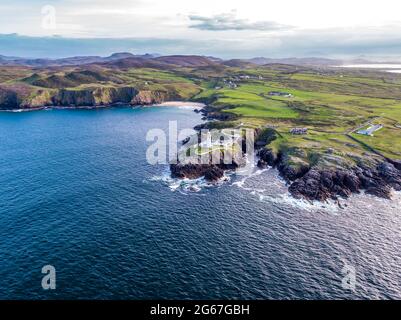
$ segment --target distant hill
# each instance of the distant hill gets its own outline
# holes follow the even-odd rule
[[[70,66],[76,65],[95,64],[102,64],[110,66],[114,66],[123,68],[130,67],[161,67],[165,65],[185,67],[192,67],[216,65],[222,61],[217,58],[191,55],[183,55],[161,56],[154,54],[135,55],[128,52],[122,52],[120,53],[115,53],[107,57],[95,56],[80,56],[57,59],[37,59],[21,58],[0,56],[0,65],[20,65],[34,67]]]
[[[247,61],[258,65],[275,64],[288,64],[292,65],[311,66],[330,66],[342,64],[341,60],[322,58],[313,57],[301,58],[294,58],[296,57],[288,58],[284,58],[276,59],[270,58],[258,57],[250,59],[246,60]]]
[[[227,60],[222,63],[226,66],[233,67],[237,67],[242,68],[251,67],[255,65],[256,64],[249,60],[235,59],[230,59],[232,60]]]
[[[94,56],[81,56],[71,57],[56,59],[36,59],[24,58],[0,56],[0,65],[19,65],[35,67],[42,67],[83,65],[87,64],[100,63],[115,61],[131,58],[146,59],[151,59],[155,57],[155,55],[148,54],[140,55],[135,55],[131,53],[125,52],[120,53],[114,53],[108,57]]]
[[[155,58],[154,60],[157,61],[173,65],[175,65],[183,67],[194,67],[215,65],[219,63],[208,58],[203,56],[187,55],[189,56],[183,55],[173,55],[171,56],[163,56]]]
[[[325,67],[349,64],[358,64],[381,63],[362,58],[347,60],[333,59],[318,57],[308,57],[298,58],[294,57],[284,58],[275,58],[257,57],[249,59],[237,59],[223,60],[219,58],[210,56],[186,55],[176,55],[162,56],[158,54],[150,54],[136,55],[129,52],[118,52],[106,57],[96,56],[79,56],[56,59],[38,59],[11,57],[0,55],[0,65],[16,65],[34,67],[51,67],[74,66],[97,64],[113,67],[122,68],[142,67],[157,68],[164,68],[176,66],[179,67],[212,67],[221,66],[243,68],[249,68],[253,66],[272,65],[272,64],[287,65],[303,66],[307,67],[312,66],[321,66]]]
[[[123,69],[130,68],[149,68],[168,69],[176,67],[213,67],[218,66],[221,64],[206,57],[200,56],[195,56],[173,55],[174,56],[146,57],[141,57],[137,56],[118,60],[110,61],[102,63],[103,66],[123,68]]]
[[[119,53],[114,53],[110,56],[105,58],[105,59],[110,60],[115,60],[129,58],[134,57],[136,56],[131,53],[127,52],[123,52]]]
[[[62,74],[64,75],[57,74],[53,74],[49,76],[42,76],[37,73],[35,73],[28,77],[22,79],[22,82],[36,86],[46,88],[56,88],[75,87],[83,84],[98,83],[110,81],[111,82],[115,82],[116,78],[108,73],[104,71],[103,72],[94,70],[80,70]]]
[[[101,64],[102,66],[109,67],[114,67],[123,69],[132,68],[148,68],[165,69],[173,67],[173,65],[166,63],[162,61],[159,61],[153,58],[133,57],[129,58],[127,58],[118,60],[103,62]]]

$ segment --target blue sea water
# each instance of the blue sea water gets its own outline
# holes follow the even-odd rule
[[[146,150],[150,143],[145,138],[147,131],[153,128],[167,129],[169,120],[177,120],[180,128],[190,128],[201,122],[200,116],[186,108],[125,108],[94,110],[56,110],[25,113],[0,113],[0,299],[292,299],[356,299],[401,298],[401,196],[395,193],[393,202],[360,195],[351,198],[343,209],[331,204],[310,204],[295,200],[288,196],[284,183],[273,169],[258,171],[247,177],[231,175],[229,181],[217,187],[202,187],[199,192],[189,191],[187,183],[169,179],[167,165],[149,165],[146,160]],[[56,268],[57,290],[43,290],[41,268],[49,264]],[[355,289],[343,286],[345,264],[355,271]]]

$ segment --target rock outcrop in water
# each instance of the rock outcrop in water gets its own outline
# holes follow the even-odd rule
[[[170,167],[172,177],[176,178],[185,179],[185,178],[190,179],[196,179],[204,176],[206,180],[213,182],[220,180],[224,175],[224,171],[221,167],[217,165],[207,164],[196,164],[192,163],[184,164],[178,163],[180,164],[171,164]]]
[[[224,156],[226,151],[217,151],[219,152],[214,152],[209,155],[209,159],[205,162],[205,158],[194,157],[182,163],[171,164],[170,167],[172,177],[183,179],[185,178],[190,179],[195,179],[203,177],[210,182],[216,182],[224,177],[224,172],[227,170],[235,170],[246,165],[246,161],[245,157],[242,153],[242,151],[231,153],[231,159],[230,163],[224,163]]]
[[[390,199],[392,188],[399,191],[401,190],[401,172],[388,162],[382,162],[374,168],[363,168],[357,167],[352,170],[343,171],[341,170],[334,171],[322,170],[311,170],[303,176],[292,183],[289,188],[292,195],[298,198],[304,198],[322,201],[330,198],[334,199],[338,196],[346,198],[353,193],[357,193],[361,190],[365,190],[368,193],[383,198]]]

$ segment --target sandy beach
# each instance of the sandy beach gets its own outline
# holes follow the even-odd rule
[[[205,104],[197,102],[183,101],[171,101],[167,102],[162,102],[164,103],[153,105],[159,107],[185,107],[198,108],[202,108],[206,105]]]

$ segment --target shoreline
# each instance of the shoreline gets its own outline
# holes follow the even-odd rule
[[[187,101],[168,101],[157,104],[151,104],[147,105],[145,104],[141,105],[137,105],[123,104],[119,103],[107,105],[87,106],[47,106],[31,108],[11,109],[0,109],[0,112],[15,113],[27,112],[31,112],[45,110],[81,110],[104,109],[118,107],[126,108],[141,107],[178,107],[182,108],[182,107],[194,109],[201,109],[206,106],[204,103]]]
[[[258,153],[259,159],[258,165],[262,168],[267,165],[277,168],[282,176],[288,184],[288,190],[294,198],[300,199],[303,198],[312,201],[316,200],[320,202],[329,199],[337,199],[341,198],[346,199],[352,194],[361,192],[362,190],[381,198],[391,198],[391,188],[395,191],[400,190],[401,180],[401,173],[398,173],[399,165],[389,161],[384,161],[381,163],[377,163],[371,167],[356,167],[350,170],[323,170],[310,167],[296,170],[282,161],[287,157],[274,155],[267,149],[261,149],[266,152]],[[86,110],[116,108],[157,107],[169,107],[186,108],[194,110],[199,109],[204,112],[206,104],[198,102],[186,101],[167,101],[159,104],[141,105],[133,105],[117,103],[116,104],[92,106],[48,106],[33,108],[29,108],[5,110],[0,111],[12,113],[30,112],[44,110]],[[219,180],[227,169],[224,165],[222,168],[210,170],[204,169],[209,172],[211,180]],[[197,177],[200,173],[196,165],[188,171],[192,171]],[[178,171],[186,171],[186,165],[182,169],[177,166]],[[394,164],[396,168],[389,167],[390,164]]]
[[[196,108],[203,108],[206,106],[205,104],[200,102],[184,101],[168,101],[158,104],[151,105],[151,106],[160,107],[190,107],[195,109]]]

